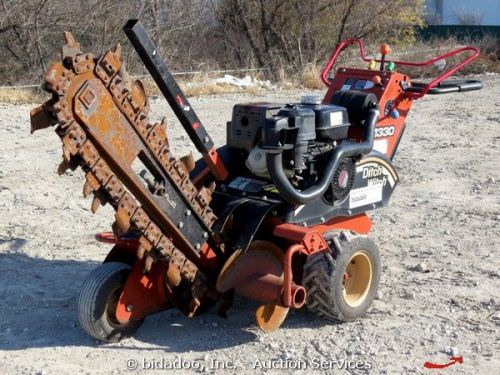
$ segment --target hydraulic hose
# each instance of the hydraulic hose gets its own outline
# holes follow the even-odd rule
[[[323,174],[316,184],[302,191],[296,189],[287,178],[284,172],[282,162],[282,150],[277,151],[275,150],[266,152],[266,162],[268,170],[274,184],[284,199],[288,202],[294,205],[306,204],[322,196],[326,191],[341,160],[347,157],[362,156],[371,152],[374,144],[375,130],[375,126],[378,120],[380,114],[378,109],[373,108],[368,110],[364,123],[364,134],[363,141],[359,143],[344,143],[332,150]]]

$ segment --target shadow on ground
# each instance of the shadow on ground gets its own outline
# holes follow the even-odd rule
[[[100,263],[69,260],[51,260],[30,257],[21,253],[12,252],[0,254],[0,301],[2,301],[2,313],[0,317],[0,350],[20,350],[30,348],[73,346],[104,347],[120,350],[165,350],[171,352],[201,351],[221,349],[239,345],[256,340],[258,330],[255,326],[254,313],[258,305],[255,302],[237,298],[228,319],[220,318],[213,309],[202,315],[189,320],[176,310],[170,310],[148,317],[135,336],[135,340],[127,339],[118,344],[103,344],[87,335],[78,324],[76,306],[78,294],[85,276]],[[288,318],[284,325],[292,329],[305,327],[314,328],[324,325],[324,321],[302,311],[293,311]]]

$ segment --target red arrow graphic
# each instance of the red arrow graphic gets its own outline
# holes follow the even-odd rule
[[[463,364],[463,357],[459,356],[458,357],[452,356],[450,358],[451,361],[449,363],[443,364],[437,364],[430,362],[425,362],[424,365],[425,368],[434,369],[440,369],[448,367],[457,363],[462,364]]]

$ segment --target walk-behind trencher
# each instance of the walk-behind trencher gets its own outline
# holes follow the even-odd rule
[[[368,235],[372,224],[366,212],[387,205],[398,182],[398,175],[392,161],[405,128],[405,120],[414,100],[426,95],[475,90],[483,85],[478,81],[445,80],[479,55],[477,48],[464,47],[421,63],[389,60],[390,48],[382,44],[380,60],[367,59],[362,39],[348,39],[338,45],[320,77],[328,88],[324,97],[306,96],[298,103],[252,103],[234,105],[231,121],[224,125],[227,132],[226,145],[217,148],[173,77],[154,44],[139,21],[131,19],[124,27],[125,33],[202,157],[195,162],[192,153],[177,160],[170,152],[166,121],[151,124],[148,120],[149,104],[142,82],[128,84],[123,69],[119,44],[99,57],[83,52],[71,34],[66,32],[61,61],[52,64],[45,75],[45,88],[53,97],[31,112],[31,132],[53,125],[63,144],[63,160],[59,168],[60,175],[80,167],[85,174],[84,197],[93,194],[92,212],[108,202],[116,212],[112,231],[95,235],[100,242],[115,244],[103,262],[85,279],[78,301],[79,320],[86,332],[99,340],[116,341],[133,334],[148,315],[174,306],[190,318],[217,304],[219,314],[225,316],[236,293],[263,303],[256,311],[257,325],[265,332],[276,330],[284,321],[290,308],[306,308],[332,321],[348,321],[361,317],[371,305],[378,287],[381,269],[379,251]],[[396,70],[405,66],[424,67],[462,53],[464,60],[428,83],[416,82]],[[339,68],[332,78],[330,72],[340,52],[353,43],[359,46],[361,59],[370,64],[368,69]]]

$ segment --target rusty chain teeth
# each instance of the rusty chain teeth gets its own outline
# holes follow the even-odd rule
[[[148,102],[141,83],[137,80],[129,89],[119,73],[121,66],[121,49],[118,45],[98,59],[91,54],[83,54],[71,34],[65,33],[66,44],[63,48],[62,63],[52,63],[45,76],[45,89],[53,94],[53,98],[41,108],[58,121],[46,121],[35,124],[32,112],[32,131],[51,125],[56,122],[60,125],[55,129],[63,143],[63,160],[58,171],[61,175],[68,168],[74,168],[79,165],[85,172],[86,181],[83,187],[84,197],[94,194],[91,209],[93,213],[102,205],[110,203],[116,211],[113,229],[116,235],[126,233],[132,228],[140,232],[139,245],[137,255],[139,259],[145,258],[146,271],[151,268],[153,261],[160,256],[180,273],[182,278],[192,283],[195,303],[202,294],[205,283],[204,276],[197,266],[182,253],[174,244],[169,235],[163,232],[120,180],[101,153],[99,147],[88,135],[86,130],[74,113],[75,109],[72,102],[78,94],[82,101],[94,102],[91,92],[82,96],[82,91],[87,81],[98,78],[106,88],[115,105],[133,127],[167,174],[176,185],[207,228],[211,228],[216,218],[209,206],[211,191],[203,187],[199,190],[193,185],[183,163],[174,158],[170,152],[165,122],[152,124],[148,123]]]

